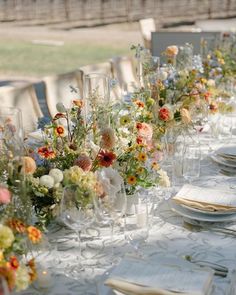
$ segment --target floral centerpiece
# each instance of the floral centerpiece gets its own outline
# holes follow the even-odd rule
[[[4,220],[0,225],[0,275],[6,280],[8,287],[10,291],[19,291],[27,289],[32,282],[36,280],[37,276],[37,268],[35,264],[34,258],[27,260],[22,258],[22,254],[26,254],[29,250],[26,246],[26,242],[27,243],[35,244],[40,242],[41,238],[41,232],[37,228],[33,226],[29,226],[19,220],[14,218]]]

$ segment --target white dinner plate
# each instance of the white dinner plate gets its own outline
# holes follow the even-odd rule
[[[212,160],[218,164],[222,165],[223,166],[234,168],[235,168],[235,173],[236,171],[236,163],[233,163],[224,159],[216,154],[213,154],[210,156]]]
[[[222,215],[227,215],[236,214],[236,211],[235,210],[229,211],[209,211],[203,210],[196,208],[188,206],[184,204],[177,204],[191,211],[201,213],[207,215],[213,215],[217,216]]]
[[[228,156],[236,158],[236,145],[232,145],[234,146],[228,146],[219,148],[216,152],[217,154],[221,155]]]
[[[208,215],[204,213],[199,212],[195,212],[181,206],[175,203],[174,201],[170,200],[168,201],[169,205],[172,210],[178,214],[184,217],[188,217],[187,218],[201,221],[214,222],[224,222],[235,221],[236,219],[236,212],[235,214],[225,215]]]

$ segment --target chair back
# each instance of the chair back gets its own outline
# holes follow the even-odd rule
[[[156,27],[155,22],[153,18],[146,18],[148,19],[143,19],[139,20],[139,21],[141,32],[143,39],[145,48],[150,49],[151,49],[151,33],[156,31]]]
[[[17,87],[11,86],[6,86],[0,87],[0,105],[10,107],[15,107],[19,108],[22,112],[23,126],[25,134],[26,136],[30,132],[36,130],[39,117],[40,118],[44,116],[39,105],[35,90],[32,84],[28,84],[21,86]]]
[[[129,84],[132,83],[137,84],[137,77],[135,67],[135,62],[133,58],[132,57],[124,56],[116,56],[118,57],[113,57],[111,60],[112,65],[112,69],[114,77],[118,82],[121,87],[125,84]]]
[[[54,117],[56,113],[58,113],[56,106],[57,103],[62,102],[66,108],[70,108],[73,100],[77,99],[82,96],[83,88],[83,75],[80,69],[72,72],[51,76],[45,77],[43,80],[45,84],[46,92],[46,101],[50,115]]]

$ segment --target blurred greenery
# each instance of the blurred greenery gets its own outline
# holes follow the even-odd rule
[[[105,61],[113,56],[120,55],[130,54],[130,50],[125,44],[124,47],[119,46],[119,48],[111,45],[91,44],[81,44],[74,42],[66,43],[62,46],[48,45],[35,44],[25,41],[8,41],[1,40],[0,51],[0,74],[29,76],[30,75],[37,77],[41,77],[45,75],[64,73],[75,69],[81,66]]]

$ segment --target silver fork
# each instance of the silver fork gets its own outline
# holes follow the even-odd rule
[[[184,227],[191,230],[202,231],[210,231],[218,233],[221,233],[233,236],[234,237],[236,237],[236,230],[231,229],[223,227],[217,226],[208,225],[204,224],[201,223],[196,220],[188,219],[184,218]]]
[[[228,268],[222,265],[209,261],[195,259],[191,256],[189,255],[185,255],[184,258],[185,259],[190,262],[195,264],[201,267],[207,267],[211,268],[214,272],[215,275],[223,277],[226,277],[228,273]]]

